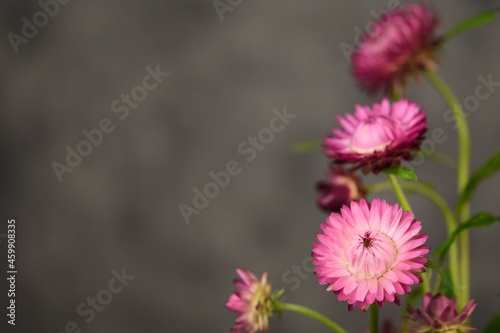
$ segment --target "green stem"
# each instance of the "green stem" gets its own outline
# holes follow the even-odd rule
[[[391,174],[387,174],[387,178],[399,202],[403,209],[403,210],[412,212],[411,206],[410,205],[407,199],[397,178],[397,177]],[[430,277],[425,274],[423,277],[422,288],[422,290],[424,294],[428,292],[429,290],[429,285],[430,283],[429,278]]]
[[[431,187],[422,183],[410,182],[406,182],[400,185],[406,190],[413,191],[422,194],[435,204],[442,213],[446,224],[448,235],[450,235],[456,230],[456,222],[454,214],[444,199]],[[450,260],[449,264],[452,278],[454,284],[458,283],[459,274],[458,246],[457,242],[453,242],[450,248]],[[391,187],[385,182],[381,182],[367,187],[370,193],[389,189]]]
[[[438,293],[441,282],[442,284],[442,279],[441,274],[437,274],[434,288],[432,294],[434,295]]]
[[[457,167],[457,163],[454,158],[445,154],[438,152],[434,152],[433,154],[429,155],[428,155],[422,151],[420,151],[416,154],[425,157],[423,158],[427,157],[431,160],[433,160],[438,163],[440,163],[447,166],[453,170],[454,171],[456,171]]]
[[[390,100],[393,102],[399,101],[401,99],[401,95],[398,91],[394,90],[390,93]]]
[[[373,304],[369,307],[370,311],[370,333],[378,333],[378,329],[379,323],[378,324],[379,319],[378,310],[378,306],[375,304]]]
[[[405,195],[397,178],[397,177],[391,174],[387,174],[387,178],[400,204],[405,211],[412,211],[411,207]]]
[[[457,176],[458,190],[459,196],[463,191],[467,184],[469,176],[470,142],[470,138],[468,126],[463,110],[452,92],[448,87],[436,74],[431,71],[425,71],[424,74],[429,81],[441,94],[449,106],[455,118],[458,132],[459,142],[459,150]],[[469,280],[470,269],[469,265],[470,261],[469,254],[469,231],[464,231],[460,236],[461,265],[460,280],[456,281],[458,288],[461,292],[457,295],[459,308],[463,308],[466,304],[469,298]],[[470,208],[467,202],[458,213],[461,224],[469,218]]]
[[[470,149],[469,144],[470,140],[468,127],[464,113],[460,105],[451,91],[441,79],[436,74],[431,71],[426,71],[425,74],[426,77],[442,95],[443,97],[450,107],[456,121],[456,125],[458,130],[459,142],[458,176],[458,190],[461,192],[465,187],[468,181],[469,173],[469,159]]]
[[[432,276],[432,272],[429,270],[425,270],[427,271],[423,273],[422,284],[422,291],[423,295],[424,295],[430,292],[430,281]]]
[[[391,189],[391,187],[389,183],[387,182],[379,182],[374,184],[366,186],[367,192],[370,193],[374,193],[382,191]]]
[[[347,331],[326,317],[319,313],[313,310],[303,306],[289,303],[275,302],[275,306],[277,310],[286,310],[295,312],[303,314],[312,318],[322,323],[331,329],[335,332],[340,333],[347,333]]]
[[[452,211],[444,199],[431,187],[423,183],[411,182],[407,182],[400,184],[402,188],[412,192],[416,192],[422,194],[435,204],[437,208],[439,208],[442,213],[445,220],[447,229],[449,234],[453,233],[456,228],[456,224],[455,217]],[[390,189],[392,185],[390,185],[385,182],[381,182],[368,186],[368,191],[371,193]]]

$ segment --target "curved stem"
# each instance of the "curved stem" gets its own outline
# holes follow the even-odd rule
[[[396,196],[403,209],[404,210],[408,211],[412,211],[411,207],[406,197],[396,176],[389,174],[387,174],[387,178],[392,189],[393,189]]]
[[[372,304],[369,309],[370,311],[370,333],[378,333],[378,326],[379,318],[378,311],[378,307],[376,304]]]
[[[448,231],[450,234],[454,232],[456,228],[456,223],[455,218],[452,211],[446,202],[434,189],[429,186],[422,183],[412,182],[406,182],[401,184],[400,184],[402,188],[411,191],[419,193],[423,195],[433,202],[442,213],[445,220]],[[391,186],[385,182],[380,182],[374,184],[367,187],[370,193],[391,189]]]
[[[423,273],[422,284],[422,292],[424,295],[430,292],[430,283],[432,276],[432,271],[428,270],[427,270]]]
[[[444,165],[447,166],[454,171],[456,171],[457,167],[457,163],[454,158],[445,154],[436,151],[430,155],[428,155],[425,153],[421,151],[420,151],[416,153],[418,154],[416,155],[421,155],[435,161],[436,162]]]
[[[275,302],[275,306],[277,310],[286,310],[295,312],[303,314],[312,318],[322,323],[331,329],[335,332],[340,333],[347,333],[347,331],[326,317],[319,313],[313,310],[303,306],[289,303]]]
[[[431,187],[422,183],[410,182],[401,184],[402,188],[422,194],[435,204],[442,213],[446,224],[448,235],[450,235],[456,230],[456,222],[454,214],[444,199]],[[450,248],[450,261],[449,263],[452,279],[455,284],[458,283],[459,273],[458,248],[457,242],[453,242]],[[368,187],[369,192],[375,192],[389,189],[390,187],[386,182],[380,182]]]
[[[442,278],[440,274],[437,274],[436,279],[435,285],[432,293],[434,295],[438,293],[440,284],[442,283]]]
[[[391,189],[391,187],[389,183],[387,182],[377,182],[377,183],[370,185],[366,186],[366,189],[368,193],[374,193],[382,191]]]
[[[449,106],[455,118],[458,132],[459,140],[458,176],[458,189],[460,193],[465,187],[468,181],[469,173],[469,158],[470,152],[469,141],[470,143],[468,124],[467,126],[466,118],[460,105],[451,91],[447,86],[436,74],[431,71],[425,71],[424,74],[426,77],[441,94]]]
[[[469,176],[470,140],[468,125],[463,110],[452,92],[448,87],[436,74],[431,71],[425,71],[424,74],[429,81],[441,94],[449,106],[455,118],[458,132],[459,142],[459,152],[457,173],[458,193],[460,195],[466,187]],[[459,308],[464,307],[469,298],[469,261],[469,235],[468,231],[464,231],[460,236],[461,266],[459,286],[461,292],[457,295]],[[468,218],[470,209],[467,202],[458,213],[461,223],[465,222]]]
[[[411,206],[410,205],[406,197],[398,180],[395,175],[390,174],[386,174],[387,178],[399,202],[403,209],[403,210],[412,212]],[[430,277],[427,273],[423,275],[422,289],[424,294],[428,292],[429,288],[430,281]]]

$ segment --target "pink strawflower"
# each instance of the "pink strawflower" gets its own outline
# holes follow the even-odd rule
[[[371,171],[377,173],[386,168],[400,165],[400,160],[411,160],[413,151],[418,150],[426,129],[426,114],[417,104],[404,99],[391,104],[387,99],[383,99],[381,103],[375,103],[373,107],[357,105],[354,115],[347,114],[343,117],[337,117],[341,127],[332,129],[332,135],[328,136],[323,139],[324,152],[338,164],[353,163],[353,168],[363,168],[364,173]]]
[[[440,40],[434,36],[440,19],[425,5],[421,3],[410,3],[404,6],[399,7],[380,17],[373,25],[371,31],[363,36],[360,44],[352,56],[353,72],[356,79],[360,85],[372,93],[379,91],[390,92],[406,87],[409,75],[418,77],[419,71],[426,69],[432,69],[436,67],[434,51]]]
[[[466,323],[468,319],[476,306],[475,300],[470,300],[460,313],[457,312],[457,306],[455,297],[450,299],[441,294],[433,296],[429,293],[424,296],[422,308],[415,310],[410,306],[408,310],[410,314],[409,318],[411,325],[410,333],[463,333],[475,330]]]
[[[230,296],[226,304],[226,308],[239,314],[231,330],[232,332],[251,333],[268,330],[268,322],[273,313],[273,299],[271,293],[271,286],[267,281],[267,273],[263,274],[260,280],[249,270],[236,269],[240,278],[233,281],[237,288],[234,293]]]
[[[340,210],[343,205],[347,205],[354,200],[359,200],[365,196],[367,192],[358,176],[352,172],[340,166],[335,165],[331,165],[326,181],[321,181],[316,185],[316,189],[321,193],[317,201],[317,205],[328,213],[335,212],[340,212]]]
[[[429,236],[424,234],[418,234],[421,228],[421,222],[415,220],[413,214],[406,211],[402,211],[397,204],[391,205],[384,200],[374,199],[371,206],[363,198],[358,202],[351,202],[350,207],[344,206],[339,214],[333,213],[327,218],[326,223],[321,225],[322,233],[317,234],[318,243],[313,244],[313,263],[316,267],[315,272],[319,283],[327,286],[326,291],[333,291],[341,302],[347,300],[349,311],[356,306],[365,311],[371,304],[375,303],[381,306],[387,301],[399,304],[399,296],[411,291],[410,285],[421,282],[420,274],[424,269],[424,264],[428,261],[422,256],[429,252],[429,248],[423,245]]]

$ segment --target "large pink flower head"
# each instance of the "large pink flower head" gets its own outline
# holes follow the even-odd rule
[[[335,212],[339,212],[342,206],[348,204],[354,200],[359,200],[365,196],[367,192],[358,176],[352,172],[340,166],[335,165],[331,165],[326,181],[319,182],[316,187],[320,194],[319,198],[317,200],[317,205],[328,213]]]
[[[356,79],[362,87],[373,93],[380,91],[389,92],[403,88],[407,85],[408,76],[418,76],[419,71],[427,68],[431,69],[435,67],[435,62],[434,50],[440,41],[434,36],[439,21],[436,15],[422,3],[410,3],[404,6],[399,7],[380,17],[373,25],[371,31],[363,36],[360,44],[352,56],[353,72]]]
[[[377,173],[386,168],[400,165],[400,159],[411,160],[413,151],[418,150],[426,129],[426,114],[417,104],[404,99],[391,104],[387,99],[383,99],[381,103],[375,103],[373,107],[357,105],[354,115],[347,114],[343,117],[337,117],[341,127],[332,129],[332,135],[328,136],[323,139],[324,152],[338,164],[353,163],[353,168],[363,168],[364,173],[371,171]]]
[[[429,293],[424,296],[422,308],[415,310],[410,306],[408,309],[410,315],[409,319],[411,324],[411,328],[410,332],[415,333],[464,333],[476,330],[466,324],[467,321],[476,306],[475,300],[470,300],[460,313],[457,312],[457,306],[455,298],[448,299],[445,295],[439,294],[433,296]]]
[[[236,333],[253,333],[267,330],[269,325],[269,319],[272,315],[274,310],[273,299],[271,292],[271,286],[267,281],[267,273],[263,274],[260,280],[249,270],[236,269],[240,278],[233,281],[237,288],[229,298],[226,304],[226,308],[239,314],[231,330]]]
[[[421,228],[421,222],[415,220],[412,213],[401,210],[397,204],[391,205],[384,200],[374,199],[371,206],[363,199],[359,202],[351,202],[350,207],[344,206],[339,214],[333,213],[327,218],[326,223],[321,225],[322,232],[317,235],[318,242],[313,245],[313,263],[316,267],[315,272],[319,283],[327,286],[326,291],[333,291],[341,302],[347,300],[349,311],[356,307],[366,310],[373,302],[381,306],[387,301],[399,303],[399,296],[411,291],[410,285],[421,282],[420,274],[424,269],[424,264],[428,261],[422,256],[429,252],[429,248],[424,244],[428,236],[424,234],[418,234]]]

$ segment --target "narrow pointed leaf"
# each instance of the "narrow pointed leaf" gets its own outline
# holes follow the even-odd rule
[[[482,212],[472,217],[467,221],[459,225],[455,231],[439,246],[435,252],[434,257],[440,257],[440,262],[444,261],[444,258],[450,247],[456,238],[462,232],[467,229],[474,228],[485,227],[490,225],[496,221],[500,221],[500,217],[496,217],[488,213]]]
[[[438,265],[437,265],[431,260],[429,260],[423,265],[427,268],[429,268],[435,271],[440,275],[441,275],[441,271]]]
[[[386,174],[390,174],[402,179],[407,180],[418,180],[418,178],[416,174],[411,170],[405,167],[400,166],[398,167],[394,167],[385,169],[384,171]]]
[[[284,293],[285,292],[285,288],[283,288],[281,289],[274,294],[273,296],[275,299],[279,299]]]
[[[458,200],[456,207],[457,213],[467,201],[468,202],[480,182],[491,176],[500,170],[500,151],[492,156],[489,160],[476,171],[473,174],[470,178],[468,183],[465,188]]]
[[[461,33],[476,27],[484,25],[492,21],[495,17],[500,11],[500,8],[496,8],[494,9],[488,10],[477,15],[458,24],[443,35],[442,40],[444,42],[448,41],[453,38],[457,35]]]

